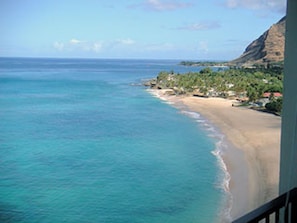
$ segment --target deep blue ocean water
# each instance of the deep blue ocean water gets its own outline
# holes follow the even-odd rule
[[[180,223],[219,222],[225,209],[226,195],[222,187],[224,177],[218,159],[214,154],[218,141],[205,126],[199,115],[175,108],[155,97],[139,84],[144,80],[154,77],[162,70],[181,72],[202,69],[198,67],[185,67],[177,65],[178,61],[154,60],[115,60],[0,58],[0,222],[33,223],[148,223]]]

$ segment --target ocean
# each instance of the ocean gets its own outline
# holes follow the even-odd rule
[[[221,135],[198,114],[189,111],[185,108],[173,106],[156,97],[140,84],[144,81],[157,76],[160,71],[173,71],[178,72],[199,71],[202,67],[186,67],[177,65],[179,61],[167,60],[76,59],[0,58],[0,222],[5,223],[174,223],[200,223],[222,222],[228,215],[228,192],[226,188],[226,174],[223,163],[220,157]]]

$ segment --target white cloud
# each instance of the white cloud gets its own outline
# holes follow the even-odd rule
[[[172,0],[145,0],[145,1],[137,5],[133,5],[132,7],[142,7],[140,8],[156,11],[168,11],[177,10],[177,9],[190,7],[194,4],[188,2],[188,3],[182,1]]]
[[[236,8],[238,4],[237,5],[237,0],[227,0],[226,3],[225,3],[228,8]]]
[[[61,51],[64,49],[64,44],[60,42],[57,41],[53,43],[53,47],[58,50]]]
[[[97,53],[102,50],[103,46],[104,45],[100,42],[97,42],[93,44],[92,50]]]
[[[95,48],[93,47],[93,43],[85,41],[82,41],[74,38],[72,39],[71,39],[67,42],[59,42],[57,41],[53,43],[53,47],[57,50],[62,51],[62,50],[67,51],[81,51],[79,50],[86,51],[90,51],[94,49],[94,51],[98,52],[98,48],[97,44]]]
[[[177,29],[180,29],[194,31],[207,30],[220,28],[220,24],[218,22],[212,21],[208,21],[210,22],[201,22],[188,25],[182,26]]]
[[[120,39],[109,41],[82,41],[75,38],[71,39],[67,42],[59,42],[57,41],[53,43],[53,46],[56,50],[60,51],[64,50],[69,51],[78,52],[82,51],[93,52],[97,53],[102,51],[106,49],[110,50],[112,49],[129,46],[135,44],[135,40],[128,38]]]
[[[78,40],[74,38],[69,41],[70,44],[75,44],[73,45],[82,43],[85,41]]]
[[[118,38],[117,43],[124,45],[131,45],[135,43],[135,41],[129,38],[125,39],[119,39]]]
[[[253,10],[266,10],[275,11],[281,13],[285,13],[286,7],[286,0],[225,0],[225,6],[229,8],[245,8]]]

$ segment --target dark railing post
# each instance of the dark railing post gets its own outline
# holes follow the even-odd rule
[[[268,214],[265,218],[265,223],[269,223],[270,221],[270,216]]]
[[[284,218],[285,222],[285,223],[289,223],[289,206],[286,206],[285,209],[285,215],[284,213],[285,217],[284,215],[285,220]]]
[[[276,210],[275,215],[275,223],[279,223],[279,210]]]
[[[295,201],[293,200],[291,204],[291,221],[292,223],[297,222],[297,203],[296,199]]]

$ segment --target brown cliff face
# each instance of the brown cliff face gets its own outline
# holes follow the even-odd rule
[[[285,16],[277,23],[273,25],[257,39],[250,44],[248,46],[240,57],[230,62],[233,64],[242,65],[263,64],[279,62],[284,60],[284,56],[285,34]]]

